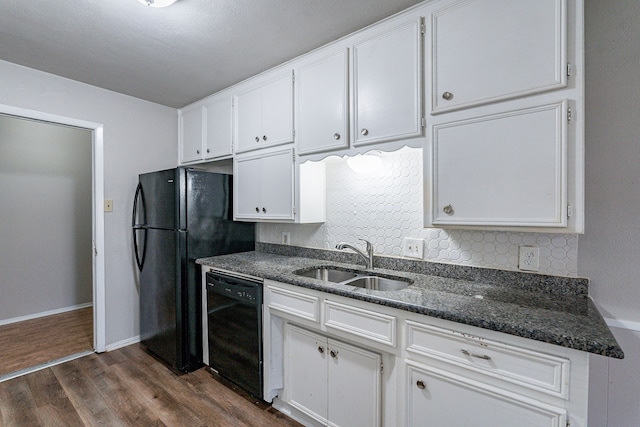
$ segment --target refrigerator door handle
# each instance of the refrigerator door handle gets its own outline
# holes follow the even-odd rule
[[[146,253],[147,242],[146,219],[146,208],[144,198],[144,194],[141,183],[138,183],[135,194],[134,199],[132,215],[132,227],[134,250],[137,265],[139,270],[142,271]],[[143,230],[144,234],[142,255],[140,258],[137,234],[137,230]],[[138,201],[141,201],[142,208],[143,222],[145,225],[136,224],[136,220],[138,207]]]

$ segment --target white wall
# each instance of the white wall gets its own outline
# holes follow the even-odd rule
[[[139,332],[138,311],[138,292],[132,250],[130,223],[131,219],[131,205],[139,173],[177,166],[177,113],[174,109],[127,96],[6,62],[0,60],[0,104],[8,105],[103,124],[104,128],[104,197],[114,201],[114,212],[105,214],[106,342],[107,346],[137,336]]]
[[[0,219],[0,317],[0,322],[49,311],[67,308],[92,302],[92,140],[90,131],[11,117],[0,116]]]
[[[617,326],[612,329],[625,353],[625,360],[612,360],[592,356],[591,369],[592,382],[590,404],[592,425],[599,427],[636,427],[640,425],[640,3],[636,0],[587,0],[585,9],[586,35],[586,234],[580,238],[578,265],[580,274],[591,278],[590,293],[611,325]]]

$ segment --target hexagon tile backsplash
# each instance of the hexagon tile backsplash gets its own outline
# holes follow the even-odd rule
[[[539,273],[573,277],[577,275],[577,256],[578,236],[573,234],[553,234],[423,228],[422,159],[421,150],[406,148],[397,152],[380,154],[384,162],[381,168],[369,174],[360,174],[351,170],[344,159],[333,158],[327,161],[327,213],[326,222],[322,224],[284,224],[262,223],[258,225],[258,241],[268,243],[282,243],[282,231],[290,232],[291,245],[315,248],[334,249],[336,244],[343,241],[362,246],[357,238],[364,238],[374,243],[375,254],[401,257],[403,238],[408,237],[424,239],[424,260],[438,262],[513,270],[518,270],[518,254],[520,245],[536,246],[540,248]]]

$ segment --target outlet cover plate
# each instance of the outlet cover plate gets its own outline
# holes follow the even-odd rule
[[[539,248],[532,246],[519,246],[519,269],[525,271],[539,271]]]
[[[403,238],[403,256],[412,258],[423,259],[424,251],[424,239],[407,238]]]
[[[281,243],[284,245],[290,245],[290,232],[287,231],[283,231],[281,234]]]

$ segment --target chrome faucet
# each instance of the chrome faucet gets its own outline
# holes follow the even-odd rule
[[[369,241],[362,239],[357,239],[366,243],[366,254],[360,250],[353,246],[347,243],[341,242],[336,245],[336,249],[342,250],[345,249],[351,249],[357,254],[362,257],[365,262],[367,269],[373,269],[373,258],[374,254],[373,249],[373,245]]]

